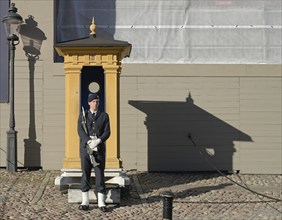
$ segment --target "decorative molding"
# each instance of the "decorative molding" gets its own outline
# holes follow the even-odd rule
[[[91,55],[87,55],[83,54],[85,55],[76,55],[66,56],[65,59],[65,63],[64,61],[65,66],[78,66],[76,65],[82,66],[86,65],[87,66],[103,66],[112,65],[116,66],[117,64],[119,67],[120,63],[117,59],[118,57],[117,55],[101,54]]]

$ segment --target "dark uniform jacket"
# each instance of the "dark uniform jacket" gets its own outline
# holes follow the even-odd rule
[[[102,142],[99,144],[98,149],[98,154],[102,154],[105,153],[105,141],[109,138],[110,134],[110,128],[109,117],[107,113],[98,111],[97,112],[95,116],[92,116],[92,114],[90,110],[89,110],[85,112],[86,123],[88,132],[89,135],[86,134],[84,130],[81,121],[82,123],[82,112],[80,115],[78,121],[78,132],[80,139],[80,152],[82,153],[86,153],[86,149],[85,147],[88,141],[92,139],[88,136],[97,136],[97,138],[100,138]]]

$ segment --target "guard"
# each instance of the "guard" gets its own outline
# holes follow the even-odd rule
[[[105,145],[105,141],[109,138],[110,134],[110,126],[109,117],[106,112],[102,112],[98,110],[99,104],[99,97],[97,94],[89,93],[88,100],[89,110],[84,113],[84,110],[80,115],[78,121],[78,132],[80,139],[80,154],[82,174],[81,184],[82,198],[82,202],[79,206],[79,210],[89,210],[89,191],[91,188],[90,177],[92,168],[94,168],[95,174],[95,184],[98,201],[98,206],[101,211],[107,212],[108,210],[105,204],[106,190],[104,176],[106,152]]]

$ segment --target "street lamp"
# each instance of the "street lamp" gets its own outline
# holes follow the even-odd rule
[[[5,26],[7,34],[7,40],[9,41],[10,59],[9,65],[10,83],[10,99],[9,97],[10,105],[10,112],[9,131],[7,131],[7,171],[12,172],[17,172],[17,131],[15,131],[15,125],[14,102],[14,61],[16,45],[19,43],[19,39],[18,35],[19,35],[20,26],[23,21],[22,17],[17,13],[17,9],[14,3],[12,3],[8,11],[8,15],[4,16],[2,21]]]

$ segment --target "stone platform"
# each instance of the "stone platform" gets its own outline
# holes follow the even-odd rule
[[[64,191],[67,190],[68,194],[68,203],[81,203],[81,196],[80,183],[82,174],[81,169],[62,169],[62,175],[55,177],[55,184],[60,191]],[[106,202],[109,203],[120,203],[120,195],[121,191],[120,188],[127,188],[130,184],[130,180],[123,169],[105,169],[106,189],[107,187]],[[90,203],[96,203],[97,201],[96,195],[92,189],[90,192]],[[91,181],[95,184],[95,173],[92,169],[91,177]],[[94,189],[96,187],[91,187]]]

